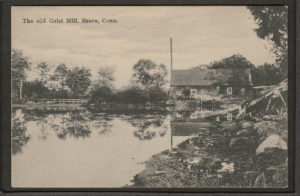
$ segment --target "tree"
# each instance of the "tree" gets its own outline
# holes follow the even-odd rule
[[[114,76],[114,72],[115,72],[114,68],[110,67],[101,67],[98,72],[98,75],[99,77],[97,81],[96,86],[100,87],[105,86],[110,87],[108,88],[113,88],[113,84],[111,83],[113,83],[115,79]]]
[[[46,84],[49,78],[49,75],[50,67],[46,62],[42,62],[38,64],[37,67],[37,68],[40,73],[41,80],[43,84]]]
[[[253,69],[255,66],[243,56],[239,54],[235,54],[231,56],[230,57],[224,58],[219,61],[215,61],[211,63],[210,62],[209,68],[214,69],[223,69],[223,68],[227,69],[231,69],[248,68]]]
[[[162,64],[158,65],[153,62],[150,60],[140,59],[133,67],[134,73],[132,77],[132,82],[144,88],[149,88],[155,86],[161,88],[166,84],[167,80],[166,81],[167,71],[166,66]]]
[[[62,87],[65,85],[65,80],[67,76],[68,72],[68,70],[67,66],[63,63],[59,65],[58,65],[55,70],[53,75],[51,77],[52,80],[57,81],[61,81],[60,83]]]
[[[22,86],[24,80],[25,82],[26,78],[26,71],[29,70],[30,70],[31,64],[31,62],[29,62],[28,57],[23,55],[23,53],[21,50],[13,49],[12,48],[11,61],[11,67],[12,87],[12,93],[14,98],[16,97],[20,97],[18,98],[22,99]],[[19,95],[18,96],[18,91],[19,91]]]
[[[288,22],[287,24],[288,16],[288,6],[247,6],[247,7],[253,16],[254,20],[258,26],[254,30],[259,38],[271,41],[273,44],[272,51],[276,56],[276,63],[280,68],[284,76],[287,77],[288,66]]]
[[[90,86],[91,82],[90,78],[91,76],[90,70],[85,68],[86,67],[78,68],[80,67],[76,67],[73,69],[68,71],[68,73],[66,79],[66,84],[72,91],[74,96],[79,97],[83,95],[86,91],[89,86]]]
[[[281,72],[281,69],[277,67],[272,64],[265,63],[265,64],[259,66],[252,70],[252,79],[253,83],[255,86],[274,85],[280,83],[284,78],[284,77]]]

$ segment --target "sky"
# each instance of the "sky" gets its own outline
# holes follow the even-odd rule
[[[115,79],[114,85],[118,88],[128,85],[130,79],[133,72],[131,67],[140,59],[149,59],[158,64],[165,64],[170,71],[170,38],[173,38],[173,69],[187,69],[198,65],[205,64],[239,53],[244,56],[255,65],[260,65],[267,62],[272,63],[276,60],[270,51],[271,45],[266,41],[258,38],[253,29],[257,27],[250,13],[245,6],[143,6],[139,7],[128,6],[124,7],[118,6],[75,6],[71,7],[57,6],[13,6],[12,11],[12,48],[22,50],[32,63],[32,69],[28,74],[28,78],[32,80],[39,76],[35,68],[40,61],[45,61],[54,67],[62,63],[71,68],[78,66],[84,66],[90,69],[95,80],[100,67],[115,67]],[[81,23],[83,18],[100,20],[100,23]],[[66,18],[78,18],[79,23],[74,24],[66,23]],[[101,23],[103,18],[114,19],[118,23]],[[50,23],[50,19],[63,19],[64,23]],[[34,23],[24,23],[23,18],[33,19]],[[36,19],[46,19],[46,23],[36,23]]]

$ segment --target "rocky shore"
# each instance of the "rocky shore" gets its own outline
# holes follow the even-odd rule
[[[181,143],[175,148],[167,150],[153,156],[150,160],[146,161],[146,168],[140,173],[135,176],[133,180],[134,184],[133,187],[154,187],[158,188],[163,187],[189,188],[198,187],[209,187],[260,188],[272,188],[287,187],[288,183],[288,157],[287,146],[288,138],[287,115],[267,115],[260,118],[254,118],[240,119],[230,122],[224,122],[219,124],[218,128],[212,128],[202,131],[196,136]]]

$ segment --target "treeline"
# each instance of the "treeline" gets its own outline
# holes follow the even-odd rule
[[[12,49],[12,61],[11,65],[12,75],[12,98],[14,102],[27,101],[36,101],[37,99],[48,98],[78,98],[87,97],[88,88],[90,87],[91,83],[91,74],[89,69],[83,66],[81,67],[69,68],[63,63],[57,66],[53,65],[49,65],[47,62],[41,62],[35,66],[32,66],[32,64],[26,56],[20,50]],[[28,80],[28,76],[27,71],[35,69],[35,71],[38,76],[35,80]]]
[[[100,104],[113,103],[134,104],[145,104],[149,103],[153,104],[163,104],[168,99],[168,95],[166,91],[167,90],[161,89],[163,88],[153,87],[148,89],[144,89],[136,86],[131,86],[125,89],[114,91],[109,88],[105,86],[98,88],[92,92],[88,103],[91,104],[102,105]]]
[[[273,85],[277,84],[286,78],[287,78],[287,72],[283,71],[281,67],[274,64],[270,64],[266,63],[265,64],[256,66],[248,60],[243,56],[239,54],[235,54],[229,57],[225,58],[224,58],[218,61],[214,61],[211,63],[207,65],[200,65],[196,67],[192,68],[193,69],[202,69],[206,68],[211,69],[233,69],[250,68],[251,73],[252,77],[252,81],[254,86],[258,86]],[[235,74],[236,80],[238,80],[240,76]]]
[[[166,101],[168,97],[167,90],[165,86],[167,82],[166,75],[167,77],[167,71],[166,66],[162,64],[158,65],[150,60],[140,59],[133,67],[134,72],[130,80],[130,84],[125,88],[117,90],[113,87],[112,82],[115,80],[113,75],[114,71],[109,68],[101,68],[98,73],[99,74],[99,78],[96,84],[90,94],[89,103],[99,105],[97,104],[110,103],[138,104],[155,103],[162,103]]]
[[[87,102],[91,104],[112,103],[133,103],[144,104],[148,102],[155,103],[160,103],[167,100],[167,89],[165,88],[167,72],[166,66],[162,64],[158,65],[150,60],[140,59],[133,67],[134,74],[130,80],[130,84],[125,88],[121,89],[116,89],[113,84],[115,79],[114,74],[115,70],[111,67],[101,67],[94,81],[91,80],[91,71],[87,68],[83,66],[81,67],[70,68],[64,63],[57,65],[59,66],[50,65],[46,62],[41,62],[34,67],[27,57],[21,52],[23,51],[12,49],[12,99],[14,103],[22,103],[30,101],[36,102],[40,99],[84,98],[90,100]],[[36,71],[38,76],[35,80],[28,80],[28,71],[33,69]]]

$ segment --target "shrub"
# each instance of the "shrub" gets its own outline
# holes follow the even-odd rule
[[[155,87],[148,89],[147,95],[148,93],[147,99],[152,103],[165,102],[166,100],[167,102],[168,96],[167,92],[166,92],[162,89],[158,87]]]
[[[112,96],[113,98],[113,93],[111,89],[110,88],[106,86],[102,86],[97,88],[92,91],[91,91],[88,103],[101,104],[102,102],[111,101]]]
[[[126,103],[126,104],[130,103],[137,104],[142,104],[146,103],[147,100],[144,94],[143,90],[137,87],[132,86],[125,90],[121,91],[118,93],[116,95],[114,100],[121,103]]]
[[[24,85],[23,89],[24,97],[26,97],[31,100],[35,100],[39,98],[47,98],[48,93],[49,95],[50,90],[46,87],[44,85],[41,81],[36,80],[34,81],[25,82]]]

